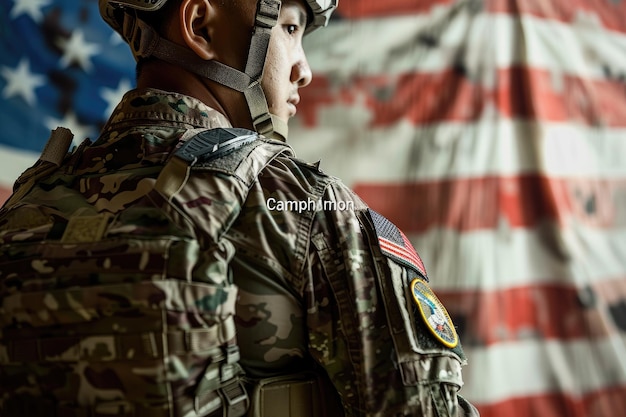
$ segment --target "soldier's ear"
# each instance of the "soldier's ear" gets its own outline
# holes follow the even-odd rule
[[[182,0],[179,11],[179,21],[183,40],[189,48],[201,58],[205,60],[215,59],[215,53],[212,42],[214,23],[217,16],[215,8],[211,0]]]

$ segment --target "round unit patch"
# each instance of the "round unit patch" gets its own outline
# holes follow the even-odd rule
[[[451,319],[446,309],[425,281],[421,278],[415,278],[410,285],[411,293],[416,304],[427,326],[436,339],[445,345],[446,347],[453,348],[458,345],[459,339]]]

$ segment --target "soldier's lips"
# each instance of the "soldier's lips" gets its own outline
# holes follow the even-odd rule
[[[290,96],[290,97],[287,103],[289,108],[290,117],[295,115],[297,112],[297,105],[298,105],[300,101],[300,97],[297,93]]]

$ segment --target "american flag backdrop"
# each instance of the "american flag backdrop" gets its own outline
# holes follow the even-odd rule
[[[411,239],[423,259],[433,284],[457,325],[470,360],[463,392],[486,417],[605,417],[626,416],[626,1],[616,0],[357,0],[340,2],[341,20],[306,41],[315,76],[312,87],[304,90],[298,123],[291,130],[292,142],[302,158],[322,161],[321,168],[343,178],[377,211],[393,220]]]
[[[291,141],[302,159],[322,160],[321,168],[350,184],[374,209],[392,219],[411,240],[424,261],[433,286],[456,322],[471,363],[465,371],[464,395],[478,407],[484,417],[625,417],[626,411],[626,0],[340,0],[340,8],[330,27],[307,37],[306,46],[315,80],[303,91],[299,112],[290,129]],[[133,85],[133,62],[127,48],[99,19],[96,0],[0,0],[0,201],[21,170],[32,163],[55,125],[70,126],[78,138],[94,136],[123,91]]]
[[[97,0],[0,0],[0,202],[5,200],[15,178],[38,157],[52,129],[60,125],[72,129],[77,143],[86,137],[95,139],[100,128],[124,92],[134,85],[134,61],[128,47],[100,17]]]

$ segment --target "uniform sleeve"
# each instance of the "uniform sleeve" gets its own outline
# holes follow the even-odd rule
[[[457,394],[462,385],[461,366],[466,361],[455,330],[445,309],[430,289],[421,261],[406,238],[393,224],[369,209],[348,189],[339,183],[328,186],[323,198],[324,210],[318,211],[312,225],[311,235],[312,243],[309,252],[310,277],[304,292],[307,306],[307,320],[310,353],[325,370],[340,396],[347,416],[398,416],[445,417],[478,416],[476,409]]]

